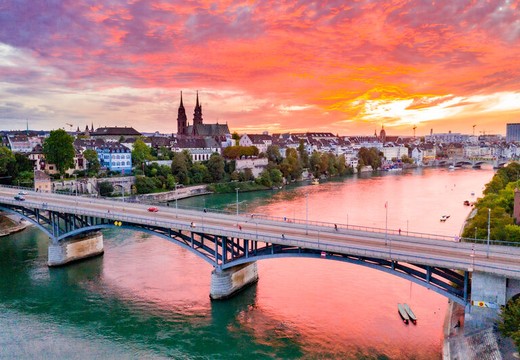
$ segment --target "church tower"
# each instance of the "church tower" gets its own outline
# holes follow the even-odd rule
[[[182,90],[181,92],[180,105],[178,110],[177,125],[178,129],[177,134],[182,135],[187,135],[187,118],[184,106],[183,107]]]
[[[193,135],[198,135],[198,131],[197,128],[199,124],[201,125],[203,124],[202,111],[202,107],[199,103],[198,91],[197,90],[196,106],[195,106],[193,122]]]

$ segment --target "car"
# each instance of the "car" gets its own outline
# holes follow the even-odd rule
[[[15,197],[14,195],[14,199],[18,201],[25,201],[25,198],[24,197],[20,195],[16,195]]]
[[[150,212],[157,212],[160,210],[156,207],[149,207],[148,210]]]
[[[25,191],[21,191],[17,194],[20,195],[26,195],[29,194]]]

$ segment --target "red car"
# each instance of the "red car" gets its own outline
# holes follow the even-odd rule
[[[149,207],[148,210],[150,212],[157,212],[160,210],[156,207]]]

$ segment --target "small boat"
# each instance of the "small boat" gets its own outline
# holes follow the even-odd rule
[[[416,324],[417,320],[416,316],[415,315],[411,309],[408,304],[404,303],[403,306],[404,309],[408,315],[410,320],[413,324]]]
[[[314,178],[311,183],[313,185],[319,185],[319,179],[315,178]]]
[[[470,202],[467,200],[465,200],[464,203],[465,206],[470,206]]]
[[[450,165],[449,168],[449,170],[454,170],[455,168],[455,166],[454,165]]]
[[[404,308],[402,304],[398,303],[398,312],[400,316],[405,324],[408,324],[410,319],[408,314]]]

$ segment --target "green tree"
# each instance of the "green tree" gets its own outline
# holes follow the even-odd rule
[[[280,153],[279,146],[275,145],[271,145],[267,147],[266,154],[269,161],[275,163],[275,164],[279,164],[282,162],[283,158]]]
[[[516,298],[516,299],[509,301],[505,308],[504,307],[501,313],[501,319],[498,327],[501,333],[505,336],[512,338],[517,348],[520,349],[520,298]]]
[[[190,183],[189,171],[191,167],[188,159],[185,152],[179,152],[173,154],[171,168],[173,176],[182,184],[186,185]]]
[[[33,172],[34,170],[34,164],[26,155],[18,153],[15,153],[16,167],[18,172]]]
[[[221,181],[224,177],[225,172],[224,169],[224,160],[222,156],[216,153],[213,153],[207,163],[207,168],[211,177],[213,181],[213,182],[217,182]]]
[[[114,190],[112,183],[105,181],[98,183],[99,188],[99,192],[101,196],[109,196]]]
[[[16,167],[16,160],[15,156],[9,148],[5,147],[0,147],[0,178],[1,176],[0,182],[11,183],[13,179],[13,174],[9,171]]]
[[[307,168],[309,168],[309,156],[307,152],[305,147],[305,143],[303,139],[300,139],[299,145],[298,148],[298,152],[302,167]]]
[[[43,144],[43,152],[47,161],[48,162],[54,164],[62,177],[65,171],[74,166],[74,160],[75,152],[73,144],[74,138],[62,129],[50,131],[50,136],[46,138]]]
[[[346,174],[347,174],[347,169],[345,156],[342,154],[336,158],[336,167],[339,175],[342,176]]]
[[[199,163],[194,163],[191,169],[191,174],[190,178],[192,183],[198,184],[206,182],[211,182],[212,178],[208,169],[205,164]]]
[[[142,139],[137,139],[134,144],[132,152],[132,160],[135,165],[141,167],[144,162],[154,159],[153,158],[151,154],[151,149],[146,145]]]
[[[159,179],[142,176],[136,176],[135,185],[137,194],[145,194],[154,192],[156,189],[161,187],[162,185],[160,180]]]
[[[97,152],[92,149],[88,149],[83,152],[83,156],[87,162],[87,171],[90,176],[95,176],[93,175],[99,174],[98,173],[100,169],[100,164]]]

